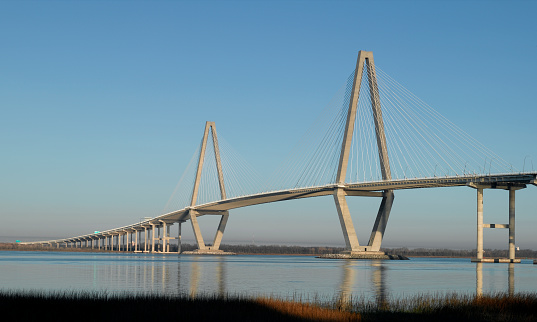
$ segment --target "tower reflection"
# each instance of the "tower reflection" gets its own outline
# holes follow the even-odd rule
[[[507,271],[508,281],[508,293],[510,297],[515,294],[515,263],[508,263]],[[483,296],[483,263],[476,263],[476,296]]]
[[[372,260],[371,265],[374,268],[372,281],[375,288],[375,295],[376,301],[378,306],[383,307],[387,305],[387,300],[388,296],[385,283],[385,278],[387,267],[383,265],[382,260]]]
[[[211,276],[207,276],[203,278],[203,282],[204,281],[214,282],[214,287],[208,287],[213,290],[218,294],[218,297],[222,298],[226,296],[226,261],[224,256],[219,256],[216,265],[215,269],[209,269],[208,274],[211,275],[214,274],[212,279]],[[198,294],[199,288],[200,278],[202,274],[200,265],[200,261],[195,260],[191,262],[190,283],[190,297],[193,298]],[[206,268],[208,267],[207,263],[202,262],[202,266]]]
[[[368,260],[367,262],[371,267],[371,278],[372,292],[374,295],[377,305],[384,306],[387,304],[388,294],[388,290],[385,284],[387,267],[382,260]],[[347,259],[342,264],[342,277],[338,297],[338,303],[340,307],[348,307],[352,301],[352,288],[355,283],[355,276],[358,270],[355,266],[357,262],[351,259]]]
[[[338,306],[344,308],[349,306],[352,300],[352,293],[351,288],[354,283],[354,275],[355,273],[352,267],[353,260],[349,259],[345,259],[342,266],[342,272],[343,270],[342,277],[338,298]]]

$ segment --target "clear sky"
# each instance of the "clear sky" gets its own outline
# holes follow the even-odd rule
[[[159,215],[201,139],[205,121],[215,121],[219,134],[259,172],[272,170],[298,141],[354,68],[358,50],[374,51],[376,64],[457,125],[518,168],[537,163],[536,139],[537,94],[537,1],[519,1],[1,1],[0,10],[0,232],[1,238],[28,240],[32,237],[70,237],[138,222],[142,217]],[[475,190],[468,188],[446,188],[397,192],[384,247],[424,247],[475,248]],[[245,242],[285,244],[338,245],[344,244],[333,199],[324,197],[232,210],[223,242]],[[536,186],[517,192],[517,246],[537,249]],[[367,242],[379,199],[348,198],[361,243]],[[507,191],[485,191],[485,223],[507,223]],[[485,247],[507,248],[507,230],[485,231]],[[205,239],[210,239],[208,227],[215,229],[215,219],[203,219]],[[191,236],[190,227],[185,225],[185,237]]]

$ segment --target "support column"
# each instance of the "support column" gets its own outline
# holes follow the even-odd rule
[[[147,244],[148,240],[148,234],[147,227],[144,226],[144,252],[147,252],[148,250]]]
[[[382,200],[370,238],[367,249],[367,251],[380,251],[382,241],[387,224],[393,203],[394,199],[394,194],[392,190],[385,191],[385,195]]]
[[[348,207],[345,197],[345,193],[343,189],[339,188],[335,190],[333,194],[340,221],[341,226],[343,233],[346,245],[346,249],[349,251],[359,251],[359,244],[355,230],[352,221]]]
[[[151,226],[152,236],[151,241],[152,239],[151,248],[151,252],[154,253],[155,251],[155,243],[156,235],[155,226],[154,224],[150,224]]]
[[[229,214],[227,211],[221,218],[214,240],[213,244],[211,247],[212,250],[219,250],[219,246],[220,246],[224,231],[228,220]]]
[[[139,251],[138,241],[139,233],[140,233],[137,229],[134,234],[135,234],[135,239],[134,250],[135,252]]]
[[[169,253],[170,251],[170,241],[169,241],[171,225],[168,225],[167,228],[166,233],[165,231],[166,236],[166,240],[167,244],[166,244],[167,246],[165,248],[165,252]]]
[[[482,260],[483,258],[483,188],[477,188],[477,255],[476,253],[477,260]]]
[[[196,204],[204,161],[209,132],[212,134],[214,153],[218,177],[220,192],[222,200],[226,199],[226,195],[221,161],[220,156],[217,136],[214,122],[206,122],[198,164],[193,190],[190,206],[194,207]],[[197,219],[198,213],[194,210],[190,210],[190,217],[192,226],[198,247],[198,250],[218,250],[225,228],[228,218],[229,212],[222,216],[212,247],[207,247],[203,240]]]
[[[192,226],[194,234],[198,247],[199,250],[204,250],[207,248],[204,242],[198,222],[197,217],[197,212],[193,210],[190,210],[190,219]]]
[[[178,252],[179,254],[181,253],[182,239],[181,241],[182,229],[182,223],[180,220],[178,223],[178,239],[177,237],[178,243]]]
[[[162,221],[162,251],[163,253],[167,252],[167,244],[168,240],[167,239],[168,235],[167,233],[169,229],[167,226],[166,222]]]
[[[515,249],[516,251],[515,244],[515,192],[516,190],[512,187],[510,187],[509,190],[509,258],[511,261],[515,259]]]
[[[336,178],[336,183],[341,186],[333,192],[347,248],[351,251],[379,251],[393,202],[393,191],[388,191],[381,204],[367,247],[359,248],[358,240],[352,222],[345,198],[344,188],[350,152],[353,138],[357,109],[357,105],[359,100],[362,77],[366,68],[370,95],[373,118],[375,129],[380,166],[383,180],[391,180],[391,174],[381,106],[377,81],[374,61],[372,52],[363,51],[359,51],[352,88],[350,95],[349,105]]]

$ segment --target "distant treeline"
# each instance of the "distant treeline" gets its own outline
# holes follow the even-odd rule
[[[410,249],[406,248],[392,248],[390,249],[383,249],[383,251],[395,254],[404,255],[408,257],[416,256],[435,257],[433,256],[446,257],[476,257],[476,249],[470,250],[435,249],[421,248]],[[488,249],[484,249],[484,257],[495,258],[508,258],[508,250]],[[516,252],[516,258],[537,258],[537,251],[529,249],[522,249],[517,251]]]
[[[227,252],[231,252],[239,254],[277,254],[300,255],[315,255],[339,253],[345,249],[341,247],[311,246],[296,246],[274,245],[235,245],[221,244],[220,249]],[[464,257],[468,258],[476,256],[476,250],[431,249],[427,248],[419,248],[411,249],[405,247],[401,248],[385,248],[381,250],[391,254],[395,254],[410,257]],[[22,245],[14,243],[0,243],[0,250],[39,250],[62,251],[84,251],[103,252],[103,250],[88,248],[65,248],[47,247],[36,245]],[[504,258],[508,257],[508,250],[484,249],[484,256],[491,258]],[[537,259],[537,251],[529,249],[523,249],[516,252],[517,258],[533,258]],[[182,244],[182,251],[191,251],[197,248],[195,244]],[[170,251],[177,252],[177,245],[170,245]],[[139,248],[143,250],[143,245]]]
[[[338,253],[345,249],[341,247],[317,247],[295,246],[269,245],[221,245],[220,249],[231,252],[240,253],[265,254],[295,254],[314,255]],[[436,249],[419,248],[411,249],[405,247],[403,248],[384,248],[381,250],[392,254],[403,255],[408,257],[417,256],[425,256],[432,257],[436,256],[443,257],[476,257],[476,249],[470,250]],[[508,257],[508,250],[489,249],[485,249],[484,252],[485,257],[503,258]],[[516,252],[517,258],[537,258],[537,251],[529,249],[523,249]],[[193,244],[191,249],[195,249]]]
[[[248,254],[283,254],[306,255],[317,255],[324,254],[339,253],[345,249],[341,247],[328,247],[320,246],[316,247],[298,246],[270,245],[228,245],[224,244],[219,248],[225,251],[230,252]]]

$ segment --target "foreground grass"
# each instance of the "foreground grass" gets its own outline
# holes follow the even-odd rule
[[[57,321],[121,321],[156,320],[203,321],[217,320],[224,321],[431,321],[537,321],[537,294],[520,294],[512,296],[504,294],[481,296],[457,295],[427,296],[423,295],[401,300],[379,301],[349,300],[343,303],[339,298],[329,302],[305,303],[298,300],[289,300],[262,297],[252,298],[238,296],[221,298],[214,296],[205,296],[193,298],[186,296],[173,296],[114,294],[103,292],[30,292],[0,291],[0,307],[3,321],[33,321],[39,319]]]

